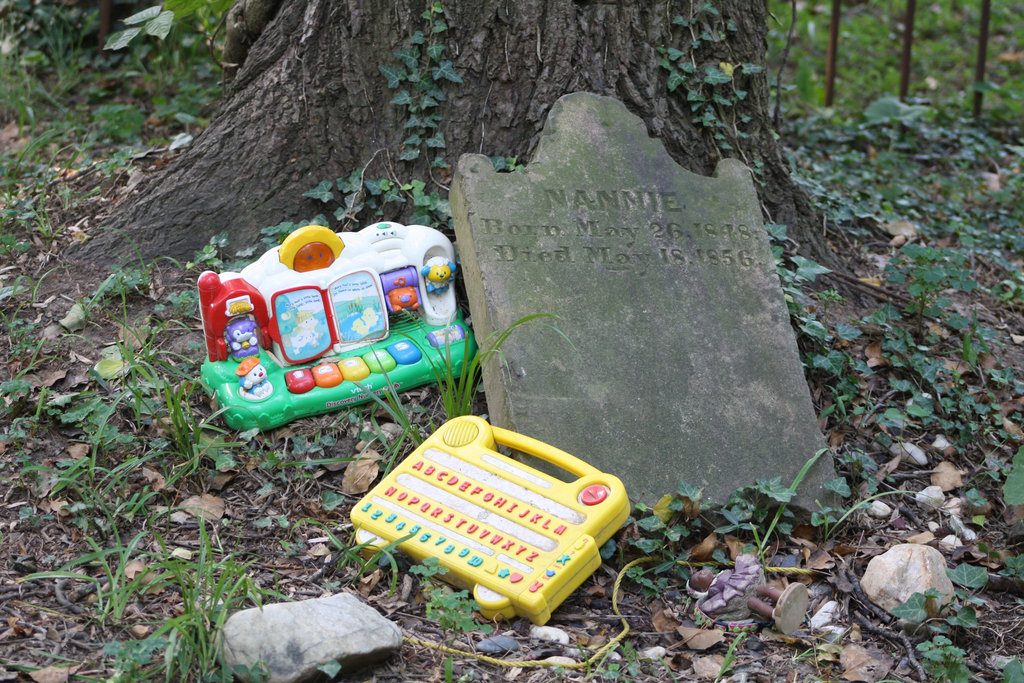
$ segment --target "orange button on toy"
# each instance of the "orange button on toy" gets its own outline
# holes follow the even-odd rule
[[[327,388],[336,386],[342,382],[344,378],[337,365],[333,363],[324,363],[311,368],[316,385],[322,388]]]

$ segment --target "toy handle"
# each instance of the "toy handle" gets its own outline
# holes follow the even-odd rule
[[[585,462],[566,452],[528,436],[492,425],[491,428],[495,442],[538,458],[550,463],[578,477],[601,475],[601,471]]]

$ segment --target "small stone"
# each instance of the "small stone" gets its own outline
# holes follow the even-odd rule
[[[565,666],[569,665],[573,665],[577,663],[574,659],[564,656],[552,656],[547,658],[543,661]]]
[[[963,545],[959,538],[954,534],[950,534],[939,540],[938,544],[940,549],[948,551],[951,551]]]
[[[879,519],[886,519],[892,514],[892,507],[880,500],[874,500],[869,506],[867,510],[867,514],[872,517]]]
[[[945,497],[940,486],[929,486],[915,494],[915,499],[918,504],[936,507],[941,507],[945,501]]]
[[[942,526],[937,522],[932,520],[927,523],[928,530],[933,534],[937,532]]]
[[[694,672],[697,678],[703,680],[716,680],[721,672],[724,661],[724,656],[720,655],[710,655],[712,656],[700,657],[693,659],[693,666]]]
[[[659,660],[667,655],[667,648],[660,646],[654,646],[641,651],[640,654],[641,658],[649,660]]]
[[[900,544],[871,559],[861,580],[861,585],[868,598],[877,605],[889,611],[908,600],[913,593],[923,593],[933,588],[940,594],[940,598],[927,600],[925,607],[931,617],[937,616],[944,605],[952,600],[954,592],[952,583],[946,574],[945,560],[939,551],[929,546],[914,544]]]
[[[481,652],[495,654],[499,653],[502,654],[516,651],[520,648],[518,642],[513,638],[507,635],[498,635],[479,641],[476,645],[476,651]]]
[[[945,435],[939,434],[941,435],[937,435],[933,442],[932,441],[931,447],[942,451],[953,446],[953,444],[949,441]]]
[[[834,622],[839,612],[839,602],[831,600],[821,606],[810,619],[809,624],[810,628],[814,631],[821,631]]]
[[[568,634],[563,630],[555,627],[547,626],[541,626],[531,625],[529,633],[531,638],[552,642],[564,645],[568,645],[570,641]]]
[[[55,341],[64,335],[64,331],[60,325],[49,325],[44,328],[42,335],[44,338],[50,341]]]
[[[977,533],[963,522],[963,521],[958,515],[952,514],[950,517],[950,528],[959,538],[966,542],[974,542],[977,538]]]
[[[895,442],[890,445],[889,450],[892,455],[899,456],[906,462],[921,466],[928,464],[928,459],[925,451],[915,444],[908,442]]]
[[[228,619],[218,635],[222,665],[244,683],[254,680],[253,675],[265,683],[296,683],[318,677],[320,667],[336,662],[347,672],[383,659],[398,651],[402,642],[402,631],[355,595],[342,593],[327,597],[296,602],[270,604],[237,612]]]
[[[944,510],[951,514],[953,516],[959,516],[962,512],[963,505],[962,500],[958,497],[951,497],[942,504]]]

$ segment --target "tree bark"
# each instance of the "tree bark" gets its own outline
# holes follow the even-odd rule
[[[814,214],[804,194],[793,184],[771,124],[769,91],[764,67],[766,20],[764,3],[745,0],[716,0],[713,11],[693,7],[704,3],[687,1],[445,0],[445,58],[450,59],[462,83],[444,82],[441,129],[445,137],[444,155],[452,167],[463,152],[530,159],[550,106],[566,92],[589,91],[618,98],[645,122],[651,135],[661,139],[674,159],[690,171],[708,175],[722,155],[738,157],[753,168],[767,220],[786,224],[804,254],[828,264],[831,253],[814,228]],[[86,253],[109,253],[112,239],[130,238],[142,256],[189,257],[215,234],[227,231],[233,250],[256,243],[260,229],[286,221],[300,222],[324,210],[320,202],[301,196],[322,181],[347,176],[354,168],[365,167],[368,177],[430,178],[429,188],[446,194],[451,168],[430,168],[425,154],[412,163],[397,160],[409,116],[406,107],[390,103],[395,94],[378,67],[400,64],[392,51],[406,47],[416,30],[430,30],[422,15],[432,4],[427,0],[284,0],[229,85],[219,112],[209,126],[174,163],[145,182],[142,191],[117,209],[111,220],[117,231],[86,244]],[[730,94],[742,89],[747,94],[731,106],[708,105],[728,127],[714,129],[694,122],[692,95]],[[695,72],[671,93],[659,46],[684,51],[677,63],[690,63]],[[731,82],[712,86],[702,81],[708,69],[727,69],[735,67]],[[692,25],[672,23],[677,15]]]

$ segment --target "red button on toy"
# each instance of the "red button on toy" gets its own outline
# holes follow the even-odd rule
[[[609,489],[603,485],[595,484],[587,487],[580,493],[578,498],[579,502],[585,505],[596,505],[604,501],[607,497],[609,493]]]
[[[311,370],[304,368],[292,370],[287,372],[285,376],[286,384],[289,392],[295,394],[301,394],[310,391],[315,385],[315,380]]]

